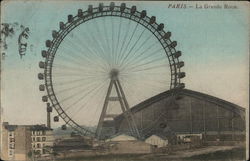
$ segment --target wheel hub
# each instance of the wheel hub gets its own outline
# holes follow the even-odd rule
[[[119,70],[115,68],[113,68],[110,72],[109,74],[111,79],[116,79],[117,78],[119,74]]]

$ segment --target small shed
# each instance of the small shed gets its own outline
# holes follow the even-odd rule
[[[107,141],[117,142],[124,141],[134,141],[138,140],[134,137],[129,135],[123,134],[119,134],[121,135],[118,135],[106,140]]]
[[[161,135],[153,134],[155,135],[152,135],[145,140],[145,142],[159,148],[162,147],[166,147],[168,144],[168,140],[165,136]]]

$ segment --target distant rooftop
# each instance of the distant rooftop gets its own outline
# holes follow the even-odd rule
[[[9,131],[14,131],[17,127],[17,125],[4,125],[5,129],[7,129]]]
[[[14,131],[17,127],[26,127],[33,131],[46,130],[53,130],[53,129],[46,127],[45,124],[37,125],[11,125],[7,122],[3,122],[3,127],[8,130],[10,131]]]
[[[54,130],[48,127],[43,124],[41,125],[33,125],[29,128],[33,131],[46,130]]]

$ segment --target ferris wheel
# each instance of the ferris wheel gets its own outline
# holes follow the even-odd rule
[[[135,105],[143,101],[167,90],[177,91],[175,89],[184,88],[184,84],[180,81],[186,74],[180,70],[184,66],[184,62],[178,60],[182,53],[175,49],[177,42],[170,40],[171,32],[164,32],[164,23],[157,24],[155,16],[149,17],[146,11],[137,11],[136,5],[128,8],[124,2],[118,7],[112,2],[106,6],[101,3],[96,7],[89,5],[86,11],[79,9],[76,15],[68,15],[68,19],[66,23],[60,22],[58,31],[52,31],[52,39],[45,42],[47,49],[42,51],[42,55],[44,61],[39,62],[39,67],[43,69],[43,72],[38,74],[38,78],[45,81],[39,87],[40,91],[47,91],[46,95],[41,98],[45,102],[50,101],[52,106],[57,112],[57,116],[54,117],[54,121],[58,121],[60,116],[65,122],[64,128],[68,125],[72,127],[83,135],[92,135],[99,138],[105,120],[111,119],[123,113],[128,122],[132,136],[140,137],[141,133],[141,129],[137,126],[133,115],[130,109]],[[94,130],[89,127],[96,127]],[[53,111],[50,107],[49,112]]]

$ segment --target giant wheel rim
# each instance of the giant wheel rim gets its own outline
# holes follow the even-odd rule
[[[111,10],[110,6],[103,6],[102,10],[100,10],[100,7],[93,8],[91,13],[87,10],[80,15],[72,16],[63,26],[58,32],[54,32],[53,39],[52,41],[48,40],[46,46],[47,44],[48,49],[46,52],[46,58],[45,62],[44,73],[45,85],[48,96],[54,108],[57,112],[60,117],[69,125],[82,134],[86,135],[87,134],[93,134],[93,132],[89,130],[82,127],[72,119],[67,114],[61,106],[54,91],[52,77],[52,67],[56,52],[61,43],[68,34],[74,29],[80,25],[86,22],[100,17],[111,16],[124,18],[135,22],[141,25],[151,32],[160,43],[165,52],[169,62],[170,66],[171,75],[170,90],[173,90],[179,87],[181,83],[180,82],[181,75],[180,66],[177,65],[180,63],[178,57],[180,57],[175,55],[177,52],[175,48],[176,42],[170,40],[170,37],[166,37],[166,33],[163,29],[159,30],[160,24],[155,23],[150,23],[151,18],[147,16],[141,19],[142,12],[136,11],[131,15],[131,8],[126,7],[123,12],[121,10],[121,6],[116,6]]]

